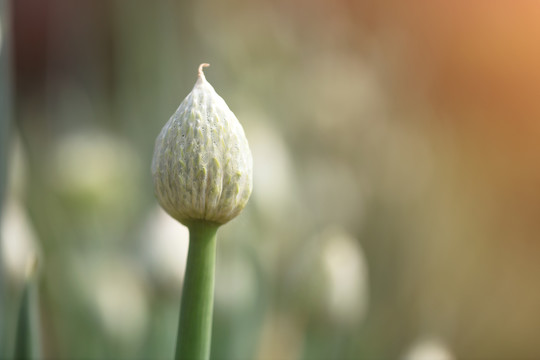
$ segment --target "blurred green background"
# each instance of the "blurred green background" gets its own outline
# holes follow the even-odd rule
[[[205,75],[243,124],[254,156],[254,190],[245,212],[219,231],[212,359],[396,359],[419,360],[540,358],[540,66],[540,4],[533,2],[406,1],[390,0],[245,1],[1,0],[0,5],[0,181],[1,219],[0,358],[8,358],[13,350],[16,316],[29,259],[35,254],[39,259],[39,311],[43,353],[45,359],[173,359],[188,231],[163,213],[154,198],[150,170],[154,141],[161,128],[194,85],[198,63],[210,62]]]

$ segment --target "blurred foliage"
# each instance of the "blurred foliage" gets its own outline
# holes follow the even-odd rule
[[[400,1],[231,1],[121,1],[19,0],[0,4],[0,191],[2,203],[1,239],[0,357],[11,356],[17,309],[23,286],[20,273],[33,253],[40,257],[39,305],[44,358],[125,359],[169,359],[173,356],[187,242],[187,231],[157,208],[151,185],[150,162],[157,133],[194,85],[198,63],[210,62],[206,76],[243,124],[254,155],[254,194],[242,215],[219,231],[212,358],[217,359],[512,359],[540,357],[539,274],[540,155],[539,89],[540,6],[534,2]]]

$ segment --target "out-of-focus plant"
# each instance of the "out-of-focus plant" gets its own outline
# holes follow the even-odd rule
[[[287,269],[284,281],[285,291],[290,297],[281,311],[292,311],[291,317],[295,319],[296,325],[287,324],[289,329],[297,328],[302,335],[298,340],[304,351],[303,357],[308,359],[349,358],[351,345],[350,335],[365,319],[368,309],[369,301],[368,266],[364,252],[358,241],[345,231],[334,226],[330,226],[305,242],[299,252],[295,253],[296,261]]]
[[[252,186],[252,156],[242,127],[225,102],[206,80],[202,69],[209,64],[200,64],[198,79],[193,89],[163,128],[156,141],[152,167],[155,193],[160,204],[171,216],[188,227],[190,232],[190,240],[181,307],[177,342],[176,359],[208,359],[210,354],[210,342],[212,321],[215,267],[216,235],[219,227],[236,217],[244,208],[251,194]]]
[[[456,358],[448,348],[444,342],[437,338],[432,336],[426,336],[415,341],[407,351],[403,357],[403,360],[453,360]]]
[[[26,276],[20,301],[16,330],[15,347],[13,357],[15,359],[41,359],[41,336],[39,319],[37,286],[38,266],[38,261],[36,257],[32,257],[26,265]]]
[[[189,234],[187,227],[179,223],[172,218],[162,209],[158,205],[149,212],[143,228],[141,243],[141,256],[148,270],[154,284],[166,289],[175,290],[183,283],[188,250]]]
[[[71,133],[62,137],[55,148],[53,158],[53,170],[50,175],[50,181],[54,188],[55,192],[64,203],[74,209],[102,214],[104,218],[116,216],[115,221],[119,221],[117,213],[124,213],[131,208],[136,200],[135,196],[136,180],[133,175],[138,167],[138,161],[132,149],[123,139],[111,136],[100,131],[89,131],[77,133]]]
[[[3,322],[4,329],[9,336],[8,342],[5,346],[9,350],[3,349],[0,356],[12,356],[17,359],[41,358],[41,339],[38,297],[39,260],[41,256],[41,251],[38,245],[37,237],[26,212],[23,202],[26,169],[25,156],[20,140],[16,138],[11,143],[9,174],[7,183],[8,197],[3,207],[0,219],[0,270],[5,277],[5,286],[13,295],[6,298],[6,309],[12,309],[11,314],[7,312]]]
[[[0,219],[2,218],[3,208],[6,189],[6,173],[7,168],[10,131],[12,120],[13,111],[12,100],[12,78],[11,29],[9,1],[4,0],[0,0]],[[0,248],[0,317],[7,317],[8,311],[6,310],[7,304],[5,279],[2,268],[2,251]],[[9,355],[4,350],[7,346],[7,332],[5,326],[0,324],[0,357]]]

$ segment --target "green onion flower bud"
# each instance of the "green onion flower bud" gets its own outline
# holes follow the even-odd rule
[[[155,193],[160,204],[171,216],[186,225],[199,221],[206,221],[220,225],[226,223],[238,215],[245,206],[252,192],[252,157],[244,131],[236,117],[223,100],[206,80],[202,70],[207,64],[200,64],[196,85],[163,128],[156,140],[152,166],[152,171]]]

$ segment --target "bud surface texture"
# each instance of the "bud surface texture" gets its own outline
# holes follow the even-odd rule
[[[163,128],[156,140],[152,166],[152,171],[155,194],[160,204],[172,217],[185,224],[199,220],[223,224],[237,216],[246,205],[252,190],[252,157],[244,131],[240,123],[224,101],[206,80],[202,71],[203,64],[199,69],[199,77],[193,89]]]

